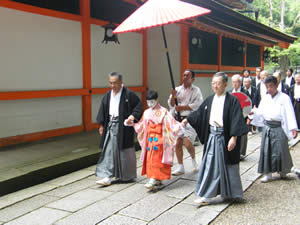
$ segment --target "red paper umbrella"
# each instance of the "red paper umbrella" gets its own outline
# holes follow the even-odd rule
[[[187,19],[210,13],[210,10],[191,4],[177,0],[149,0],[139,8],[117,27],[112,33],[121,33],[135,31],[152,27],[173,23]]]
[[[122,33],[135,31],[149,28],[157,26],[161,26],[168,64],[170,75],[171,80],[172,88],[175,89],[175,85],[172,70],[166,39],[165,32],[163,25],[173,23],[184,20],[207,14],[211,12],[210,10],[205,8],[177,0],[148,0],[116,28],[112,33]],[[178,105],[176,97],[175,99],[176,106]],[[180,118],[180,113],[178,113],[178,117]]]

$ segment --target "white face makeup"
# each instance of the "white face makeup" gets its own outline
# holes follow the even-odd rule
[[[157,101],[153,99],[154,100],[147,100],[147,104],[149,108],[154,108],[156,106],[157,102]]]

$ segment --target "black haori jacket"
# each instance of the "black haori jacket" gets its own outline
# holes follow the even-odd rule
[[[133,115],[137,121],[141,118],[143,111],[142,103],[137,95],[133,92],[125,87],[124,86],[120,97],[119,112],[119,121],[118,144],[120,150],[132,147],[134,146],[134,131],[133,127],[124,126],[124,120],[128,118],[128,116]],[[103,148],[105,137],[107,132],[107,128],[109,121],[109,116],[110,98],[112,90],[111,90],[105,94],[102,100],[99,111],[97,117],[97,122],[102,125],[104,128],[99,147]]]
[[[248,128],[245,121],[243,117],[242,110],[238,99],[234,96],[228,93],[226,93],[223,112],[223,123],[225,142],[225,148],[224,152],[225,160],[226,164],[235,164],[239,163],[240,159],[240,138],[237,139],[236,147],[230,152],[226,149],[230,138],[233,136],[240,136],[248,132]],[[192,112],[187,118],[187,119],[191,126],[195,129],[197,133],[201,143],[204,144],[204,148],[203,155],[204,155],[206,149],[206,145],[208,140],[210,131],[209,126],[209,122],[211,110],[212,103],[214,95],[207,98],[196,111]]]

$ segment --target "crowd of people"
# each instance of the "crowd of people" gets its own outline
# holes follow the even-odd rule
[[[248,69],[232,76],[232,90],[226,91],[228,84],[228,76],[223,72],[218,72],[213,75],[211,86],[214,94],[203,100],[200,88],[194,85],[195,73],[191,70],[184,70],[182,85],[172,89],[168,102],[169,109],[160,105],[157,91],[152,90],[148,91],[146,97],[148,108],[143,112],[142,104],[138,96],[123,85],[122,74],[115,72],[109,74],[109,79],[111,90],[104,95],[100,107],[97,118],[101,140],[100,147],[102,151],[96,168],[97,184],[107,186],[115,182],[133,181],[137,177],[136,166],[136,157],[134,145],[134,131],[141,148],[140,159],[143,163],[141,175],[145,175],[149,178],[145,186],[148,190],[159,190],[163,185],[162,181],[170,179],[171,175],[178,176],[185,173],[183,158],[183,144],[191,157],[192,169],[198,176],[195,193],[198,197],[194,202],[200,205],[207,205],[217,198],[221,201],[243,201],[243,193],[239,167],[240,162],[245,159],[249,132],[257,132],[262,131],[262,136],[258,172],[262,174],[261,182],[268,182],[272,180],[272,173],[279,173],[281,178],[285,179],[292,168],[293,164],[288,145],[288,140],[297,137],[297,133],[300,126],[300,74],[292,75],[294,70],[288,69],[286,78],[282,80],[280,72],[276,72],[271,75],[258,66],[255,77],[251,77]],[[202,160],[199,167],[196,161],[194,143],[196,136],[204,146]],[[175,154],[179,165],[172,171]]]

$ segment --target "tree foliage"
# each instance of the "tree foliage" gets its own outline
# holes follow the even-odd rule
[[[259,10],[258,22],[262,23],[275,29],[288,34],[295,36],[300,37],[300,0],[254,0],[252,4],[253,7]],[[300,65],[300,38],[292,44],[291,44],[288,49],[281,49],[276,46],[274,48],[270,49],[271,53],[271,57],[276,56],[281,57],[287,57],[289,62],[289,66],[295,66]],[[254,14],[247,15],[253,19],[254,19]],[[280,27],[280,22],[284,22],[284,26]],[[276,65],[275,63],[269,62],[270,65]],[[272,7],[270,11],[270,2]],[[281,16],[283,16],[283,21],[281,20]],[[284,10],[282,10],[282,6],[284,6]]]

